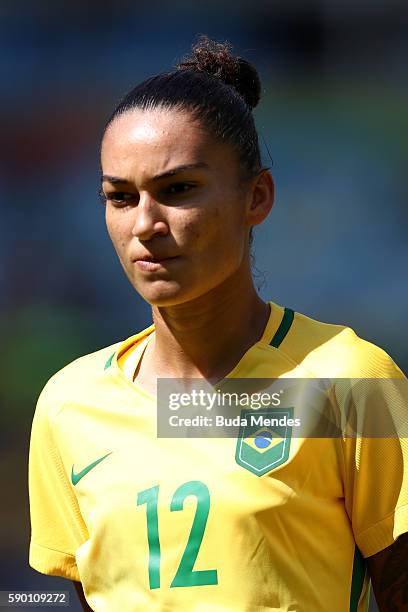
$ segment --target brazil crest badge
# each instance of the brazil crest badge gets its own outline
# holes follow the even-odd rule
[[[257,476],[261,476],[286,462],[289,457],[291,440],[294,408],[289,407],[264,410],[245,409],[241,411],[241,424],[237,441],[235,458],[237,463]]]

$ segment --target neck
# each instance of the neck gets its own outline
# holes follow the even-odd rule
[[[206,294],[186,303],[167,307],[153,307],[152,311],[155,328],[155,334],[152,342],[151,355],[152,364],[157,376],[168,377],[188,378],[192,377],[218,380],[224,377],[236,364],[247,350],[261,338],[269,316],[269,305],[262,301],[254,288],[251,275],[243,278],[242,273],[237,277],[231,277],[222,284]]]

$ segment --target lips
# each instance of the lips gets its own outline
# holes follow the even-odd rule
[[[157,263],[161,261],[165,261],[167,259],[173,259],[173,256],[165,257],[152,257],[149,255],[147,255],[143,257],[138,257],[137,256],[136,261],[149,261],[153,263]]]
[[[173,259],[177,256],[156,256],[154,257],[149,255],[145,255],[145,256],[136,257],[134,261],[144,261],[154,263],[159,263],[163,261],[165,261],[169,259]]]
[[[142,270],[147,271],[153,271],[157,270],[161,268],[166,268],[167,265],[171,264],[172,261],[177,260],[178,256],[159,257],[147,256],[142,256],[134,260],[135,264]]]

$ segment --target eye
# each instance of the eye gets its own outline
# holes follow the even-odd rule
[[[103,202],[105,203],[109,201],[113,203],[114,206],[122,207],[132,203],[135,201],[138,202],[138,195],[127,192],[114,191],[105,193],[101,188],[100,192],[100,196]]]
[[[170,185],[163,191],[168,194],[173,195],[185,193],[197,186],[193,183],[182,182],[178,182]]]

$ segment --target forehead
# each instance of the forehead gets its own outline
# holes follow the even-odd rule
[[[225,144],[216,142],[209,134],[188,112],[175,109],[156,108],[152,110],[144,110],[136,109],[125,113],[116,118],[108,128],[103,139],[101,151],[101,160],[104,173],[115,175],[156,174],[168,170],[170,167],[204,162],[210,165],[216,163],[219,157],[225,157]]]

